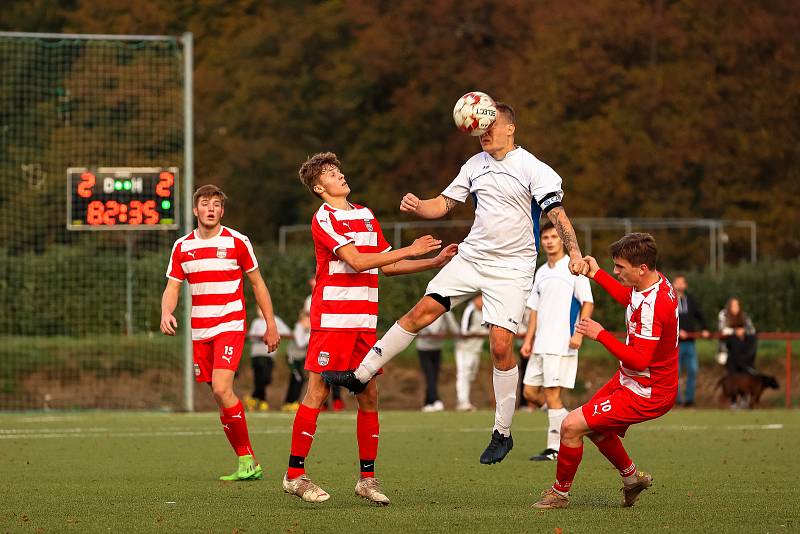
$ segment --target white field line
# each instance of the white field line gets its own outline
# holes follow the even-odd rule
[[[116,430],[105,428],[45,428],[43,429],[0,429],[0,440],[21,439],[87,438],[184,437],[218,435],[221,431],[217,428],[205,430],[198,430],[186,428],[170,428],[156,431],[148,429],[132,428],[124,430]],[[766,424],[762,425],[733,425],[721,426],[699,425],[648,425],[636,428],[637,430],[691,432],[714,430],[736,431],[749,430],[780,430],[784,429],[784,424]],[[291,434],[291,428],[287,427],[262,429],[250,427],[249,434]],[[392,433],[419,430],[423,426],[416,426],[392,427],[382,427],[382,432]],[[321,430],[325,433],[351,433],[356,429],[349,427],[328,427]],[[481,428],[463,428],[444,432],[484,433],[490,430],[486,427]],[[527,427],[525,428],[515,428],[513,432],[541,432],[546,427]]]
[[[773,424],[755,425],[756,424],[745,425],[730,425],[722,426],[700,425],[653,425],[635,426],[636,431],[698,431],[721,430],[730,431],[753,430],[782,430],[785,425],[777,423]],[[486,428],[461,428],[459,432],[486,432]],[[538,430],[544,429],[546,427],[534,428],[527,428],[520,429],[514,428],[514,432]]]

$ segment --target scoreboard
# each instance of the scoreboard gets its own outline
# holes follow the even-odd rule
[[[68,168],[67,173],[67,230],[169,230],[178,229],[176,183],[179,170],[175,167],[158,168],[154,167],[143,168],[127,167],[98,167],[94,168]]]

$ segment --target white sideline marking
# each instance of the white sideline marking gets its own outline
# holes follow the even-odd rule
[[[219,434],[220,430],[216,428],[205,430],[196,430],[174,427],[159,431],[154,431],[146,429],[130,428],[124,431],[117,431],[106,428],[68,428],[58,429],[54,428],[34,429],[0,429],[0,440],[21,439],[87,438],[96,438],[173,437],[211,436]],[[784,430],[784,424],[712,426],[706,425],[648,425],[637,428],[637,430],[658,431],[695,431],[718,430],[738,431],[743,430]],[[250,434],[291,434],[291,428],[282,428],[258,429],[249,429]],[[354,430],[349,427],[329,427],[324,429],[323,433],[350,433]],[[485,427],[479,428],[460,428],[457,432],[471,433],[475,432],[484,433],[490,430]],[[514,432],[541,432],[545,427],[514,428]],[[385,432],[405,432],[413,429],[410,427],[402,427],[381,429]]]
[[[749,425],[733,425],[721,426],[699,425],[648,425],[635,427],[637,431],[695,431],[718,430],[780,430],[784,428],[784,424],[774,424],[756,425],[753,424]],[[490,429],[485,428],[464,428],[458,430],[461,432],[486,432]],[[540,431],[546,427],[537,427],[535,428],[513,428],[513,432]]]

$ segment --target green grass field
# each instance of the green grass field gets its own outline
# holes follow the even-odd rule
[[[310,475],[333,496],[327,503],[313,506],[283,493],[279,485],[288,455],[292,417],[280,414],[249,416],[254,447],[266,469],[265,480],[247,483],[221,483],[216,476],[233,470],[235,461],[214,414],[178,414],[101,412],[0,414],[0,532],[417,532],[587,532],[779,532],[800,530],[800,453],[800,411],[674,411],[659,420],[633,427],[624,442],[636,462],[655,476],[655,484],[632,509],[622,509],[619,476],[588,441],[569,509],[544,512],[531,508],[540,491],[552,484],[555,463],[533,463],[527,458],[544,447],[545,414],[517,413],[514,423],[515,450],[500,465],[482,466],[477,460],[488,440],[492,412],[423,414],[416,412],[383,412],[377,474],[393,503],[387,508],[374,507],[352,494],[357,472],[355,413],[322,414],[308,466]]]

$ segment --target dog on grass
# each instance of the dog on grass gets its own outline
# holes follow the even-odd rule
[[[759,373],[752,374],[748,373],[737,373],[724,375],[718,382],[717,386],[723,390],[720,398],[723,403],[726,400],[730,401],[731,405],[735,406],[739,398],[744,399],[748,408],[752,409],[757,407],[764,390],[769,388],[778,390],[779,385],[775,377]]]

